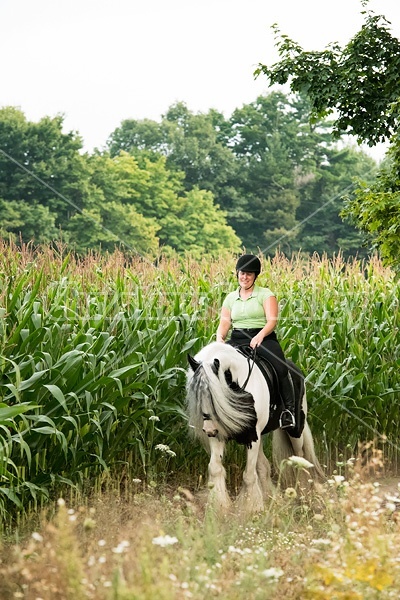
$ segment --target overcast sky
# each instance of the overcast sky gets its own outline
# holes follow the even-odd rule
[[[183,101],[192,112],[206,112],[211,108],[219,109],[228,118],[234,109],[251,102],[259,95],[270,91],[264,77],[254,81],[253,72],[259,62],[270,65],[278,60],[271,26],[276,22],[282,32],[296,41],[306,50],[322,50],[331,42],[347,43],[361,27],[363,21],[361,0],[140,0],[0,0],[0,48],[1,64],[0,107],[10,105],[20,107],[29,119],[35,121],[46,115],[64,114],[65,131],[78,131],[83,138],[85,149],[101,148],[114,129],[125,119],[159,119],[174,102]],[[392,34],[400,37],[400,0],[370,0],[368,7],[376,14],[382,14],[391,22]]]

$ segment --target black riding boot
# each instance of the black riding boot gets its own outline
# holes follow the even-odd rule
[[[280,381],[281,396],[284,404],[284,409],[281,415],[280,420],[280,428],[283,429],[294,427],[296,424],[294,415],[295,413],[295,400],[294,389],[292,379],[289,373]]]

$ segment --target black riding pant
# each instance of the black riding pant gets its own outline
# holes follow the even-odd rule
[[[276,333],[274,332],[265,337],[261,345],[257,347],[257,354],[264,357],[272,364],[276,371],[279,379],[284,379],[288,372],[288,368],[284,354],[280,345],[277,339]],[[233,329],[230,340],[227,341],[228,344],[236,347],[239,346],[249,346],[251,339],[262,329]]]

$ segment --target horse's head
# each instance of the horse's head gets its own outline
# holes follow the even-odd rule
[[[216,437],[218,434],[218,429],[210,413],[205,411],[202,401],[205,397],[209,400],[212,399],[209,388],[207,384],[208,380],[204,372],[198,372],[203,363],[197,360],[189,354],[187,356],[190,367],[193,371],[195,380],[197,380],[197,390],[203,390],[203,392],[198,394],[198,398],[200,402],[199,410],[201,410],[203,421],[202,431],[209,437]],[[217,375],[220,367],[220,361],[216,357],[210,365],[214,374]],[[211,404],[207,404],[207,410],[212,410],[212,401]]]
[[[189,354],[187,356],[189,364],[193,371],[194,372],[196,372],[199,367],[201,366],[201,362],[198,361],[193,357]],[[215,374],[216,375],[217,375],[219,370],[220,364],[219,358],[215,358],[213,362],[212,368]]]

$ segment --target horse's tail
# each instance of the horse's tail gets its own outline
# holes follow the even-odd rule
[[[195,372],[188,377],[186,401],[189,418],[189,427],[193,428],[195,435],[204,441],[204,435],[202,431],[205,413],[218,427],[218,436],[226,441],[230,439],[236,439],[241,432],[254,428],[257,422],[257,417],[254,406],[254,399],[252,395],[237,386],[229,386],[225,378],[225,374],[220,367],[217,359],[212,363],[202,362]]]
[[[273,432],[272,443],[273,464],[280,478],[280,483],[285,487],[294,487],[299,480],[306,480],[311,479],[317,481],[321,481],[325,480],[325,475],[315,452],[314,444],[312,434],[309,426],[306,420],[302,434],[302,446],[303,458],[314,466],[308,469],[304,477],[299,477],[299,470],[297,466],[292,468],[287,464],[282,464],[282,462],[290,458],[294,453],[293,447],[288,433],[284,430],[278,429]]]

